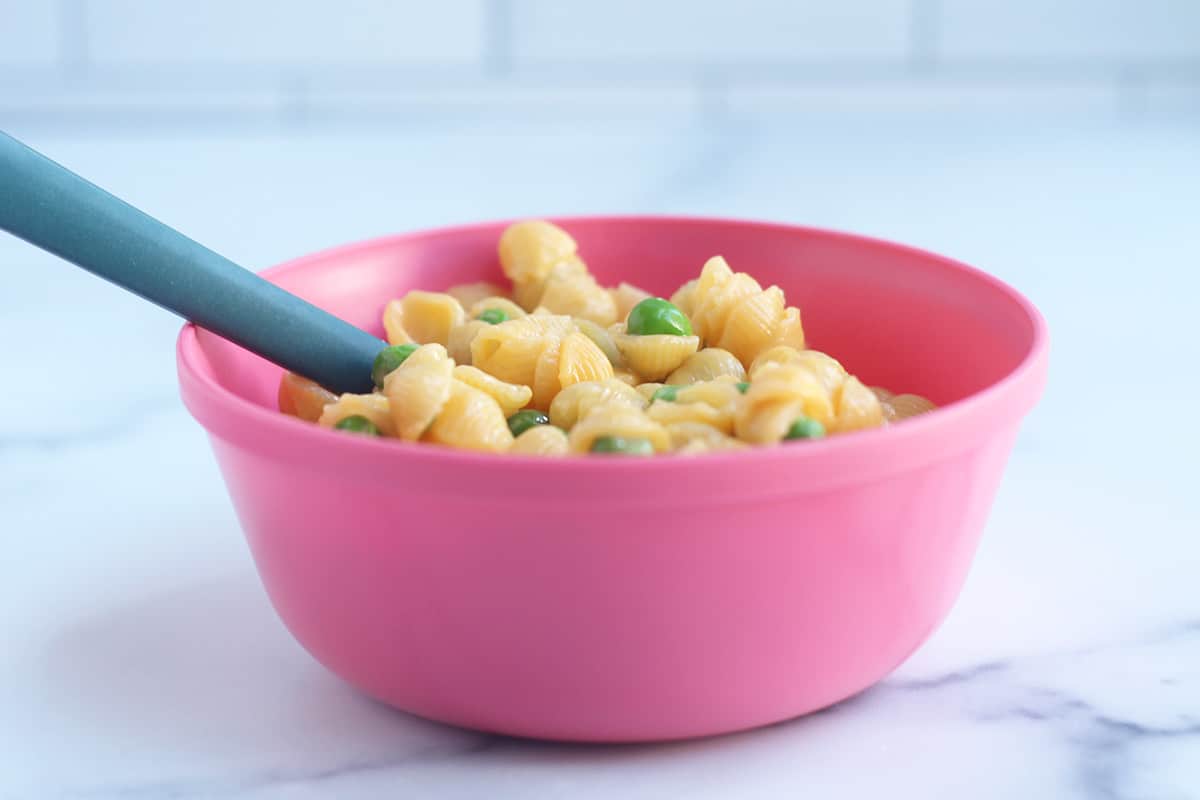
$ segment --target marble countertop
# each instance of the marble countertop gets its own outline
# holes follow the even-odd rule
[[[738,121],[703,125],[659,119],[320,131],[77,136],[13,129],[42,150],[243,264],[261,267],[338,242],[447,222],[553,212],[648,211],[724,214],[801,221],[900,239],[975,263],[1020,287],[1044,310],[1054,336],[1050,388],[1025,426],[964,593],[946,623],[920,651],[881,685],[824,713],[757,731],[702,741],[648,746],[575,746],[512,740],[443,727],[368,702],[324,671],[284,632],[263,594],[203,434],[178,402],[173,361],[174,318],[10,238],[0,241],[0,799],[20,798],[879,798],[1089,798],[1171,800],[1200,797],[1200,523],[1196,500],[1197,297],[1200,291],[1200,119],[1131,122],[1078,116],[862,117]]]

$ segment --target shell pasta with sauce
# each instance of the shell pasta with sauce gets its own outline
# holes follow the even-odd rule
[[[605,288],[592,275],[568,232],[544,220],[528,220],[511,225],[501,234],[497,253],[511,289],[485,283],[463,284],[441,292],[414,290],[385,304],[382,321],[389,345],[377,357],[372,375],[377,390],[369,394],[336,396],[303,377],[285,372],[278,387],[281,412],[348,434],[383,437],[476,451],[540,457],[587,453],[624,456],[687,455],[793,443],[893,424],[935,408],[925,397],[865,385],[831,355],[807,348],[800,313],[777,286],[762,287],[749,273],[737,272],[718,254],[702,265],[699,274],[664,300],[628,282]]]

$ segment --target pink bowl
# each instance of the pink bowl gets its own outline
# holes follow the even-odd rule
[[[777,282],[802,309],[811,346],[831,352],[868,383],[927,395],[944,408],[891,428],[750,452],[691,458],[542,460],[487,456],[330,433],[274,411],[279,368],[203,330],[185,325],[177,343],[182,399],[207,431],[269,596],[291,633],[325,666],[371,696],[420,716],[478,729],[549,739],[623,741],[695,737],[762,725],[820,709],[870,686],[902,662],[941,623],[961,588],[1021,420],[1042,392],[1047,366],[1047,334],[1041,315],[1016,291],[977,270],[932,254],[878,240],[794,226],[692,218],[592,217],[561,220],[602,282],[629,280],[662,295],[697,274],[705,259],[718,253],[765,284]],[[489,223],[389,237],[309,256],[267,272],[273,281],[354,323],[380,333],[379,316],[386,300],[412,288],[438,289],[462,282],[501,278],[494,247],[505,223]]]

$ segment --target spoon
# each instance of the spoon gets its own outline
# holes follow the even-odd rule
[[[371,391],[371,366],[386,343],[254,274],[105,191],[0,131],[0,228],[124,288],[291,371],[311,379],[337,393]]]

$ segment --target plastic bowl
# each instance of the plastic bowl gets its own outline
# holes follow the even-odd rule
[[[893,427],[787,446],[703,457],[527,459],[475,454],[332,433],[275,411],[279,368],[191,324],[178,337],[179,374],[184,404],[205,427],[270,599],[295,638],[326,667],[367,694],[416,715],[472,728],[538,738],[599,741],[657,740],[711,735],[771,723],[826,707],[875,683],[901,663],[943,620],[962,586],[1020,422],[1042,393],[1047,365],[1047,333],[1040,314],[1019,293],[984,273],[939,256],[887,242],[809,228],[716,219],[637,217],[563,218],[598,279],[614,284],[623,278],[663,295],[695,276],[706,259],[718,253],[765,284],[776,283],[801,307],[811,346],[832,353],[868,383],[927,395],[944,408]],[[502,279],[495,253],[502,222],[392,236],[309,256],[267,271],[272,281],[377,334],[383,303],[411,288],[440,289],[461,282]]]

